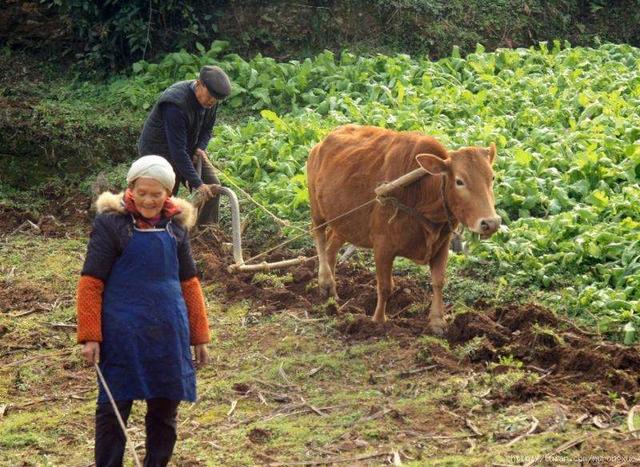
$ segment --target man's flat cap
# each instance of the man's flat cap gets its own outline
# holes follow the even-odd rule
[[[219,66],[205,66],[200,70],[199,78],[205,85],[211,95],[219,100],[224,99],[231,93],[231,84],[229,79],[225,72]]]

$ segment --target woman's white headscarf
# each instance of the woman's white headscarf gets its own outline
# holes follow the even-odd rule
[[[170,191],[172,191],[175,183],[175,173],[170,163],[163,157],[155,155],[148,155],[137,159],[132,165],[127,174],[127,183],[130,184],[139,178],[144,177],[150,178],[157,181]]]

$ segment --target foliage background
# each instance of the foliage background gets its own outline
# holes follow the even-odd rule
[[[502,0],[488,2],[477,0],[308,0],[299,2],[254,0],[168,0],[110,0],[99,2],[84,0],[45,0],[29,2],[6,0],[5,13],[0,21],[0,42],[41,52],[45,43],[48,51],[64,52],[71,61],[81,60],[92,71],[106,73],[125,67],[141,59],[151,59],[183,47],[193,52],[196,42],[209,43],[215,39],[230,41],[232,51],[251,57],[259,52],[277,58],[297,58],[313,55],[326,48],[337,52],[347,46],[352,49],[406,52],[438,58],[449,54],[454,43],[465,53],[472,51],[477,43],[483,43],[487,48],[527,46],[543,40],[565,39],[576,45],[589,45],[597,37],[604,41],[640,44],[640,2],[636,0],[605,1],[601,0]]]

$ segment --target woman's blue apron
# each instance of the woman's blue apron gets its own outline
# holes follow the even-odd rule
[[[133,234],[121,256],[115,262],[105,286],[102,314],[102,341],[99,366],[115,400],[129,400],[159,398],[192,401],[196,400],[195,373],[191,357],[188,318],[179,280],[179,266],[177,256],[177,242],[167,229],[148,229],[142,230],[135,228]],[[106,393],[100,383],[98,402],[109,402]]]

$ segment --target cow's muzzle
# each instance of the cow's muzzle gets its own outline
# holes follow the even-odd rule
[[[493,234],[500,228],[501,222],[501,217],[493,217],[481,219],[479,223],[479,228],[480,226],[479,232],[482,238],[488,238]]]

